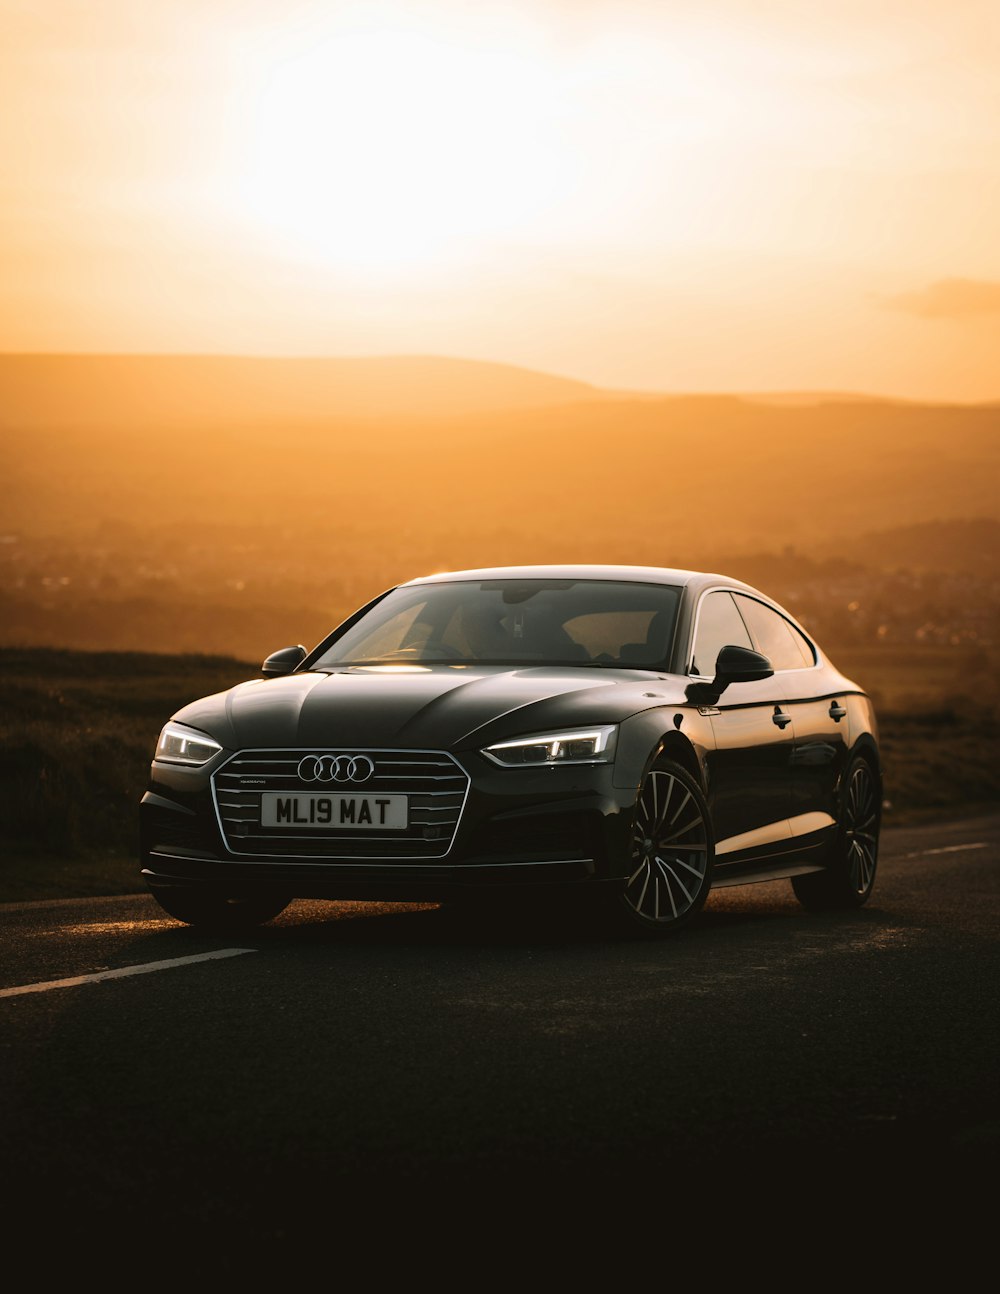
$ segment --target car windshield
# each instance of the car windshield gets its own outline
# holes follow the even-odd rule
[[[308,667],[320,670],[341,666],[402,663],[439,664],[489,664],[615,666],[634,668],[664,667],[670,652],[680,594],[678,587],[649,583],[578,579],[500,579],[485,581],[455,581],[401,586],[390,592],[322,652]]]

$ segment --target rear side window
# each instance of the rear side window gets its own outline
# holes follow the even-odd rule
[[[757,649],[769,658],[775,670],[791,670],[805,668],[816,664],[812,649],[800,632],[778,613],[755,599],[737,593],[735,597],[741,612],[756,641]]]
[[[723,589],[708,594],[702,599],[699,609],[690,672],[703,677],[714,677],[717,658],[722,646],[733,645],[753,649],[753,644],[731,594]]]

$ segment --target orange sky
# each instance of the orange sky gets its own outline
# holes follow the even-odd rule
[[[452,355],[512,362],[610,386],[671,391],[847,390],[954,400],[1000,399],[1000,7],[995,0],[495,0],[336,4],[310,0],[0,0],[0,349],[358,355],[392,353]]]

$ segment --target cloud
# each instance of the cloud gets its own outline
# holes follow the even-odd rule
[[[956,278],[937,281],[920,290],[887,298],[883,302],[888,307],[926,318],[949,318],[954,319],[987,314],[1000,314],[1000,282]]]

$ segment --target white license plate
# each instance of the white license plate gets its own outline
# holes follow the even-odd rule
[[[261,797],[261,824],[265,828],[357,829],[404,829],[408,826],[407,795],[348,795],[263,793]]]

